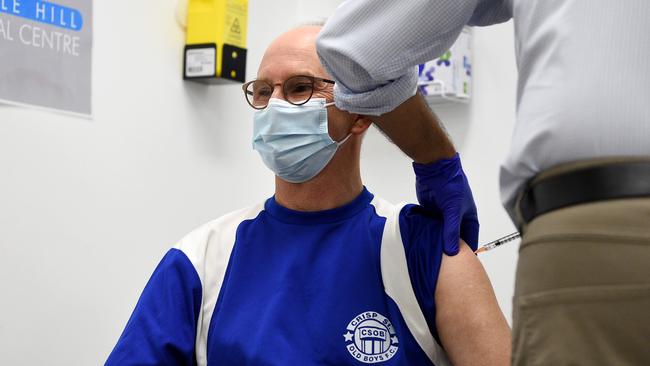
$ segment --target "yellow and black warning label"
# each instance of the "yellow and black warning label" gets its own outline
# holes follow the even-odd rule
[[[224,33],[226,34],[224,42],[239,47],[245,48],[246,40],[247,19],[248,7],[247,0],[228,0],[226,5],[225,20],[224,24],[225,26]]]

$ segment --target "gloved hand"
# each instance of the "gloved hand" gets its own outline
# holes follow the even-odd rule
[[[459,238],[463,239],[475,251],[478,246],[479,225],[476,207],[468,181],[462,169],[459,153],[448,159],[444,159],[428,164],[412,163],[416,176],[416,192],[419,203],[427,210],[439,214],[443,217],[443,250],[447,255],[454,256],[459,252]]]

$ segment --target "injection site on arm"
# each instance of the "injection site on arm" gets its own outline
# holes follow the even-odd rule
[[[437,311],[436,316],[436,323],[442,343],[450,359],[455,366],[473,365],[494,366],[510,365],[511,348],[511,331],[498,304],[491,284],[479,260],[465,243],[461,242],[459,254],[453,257],[443,256],[435,294]]]

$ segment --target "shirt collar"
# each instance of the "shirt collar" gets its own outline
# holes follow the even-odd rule
[[[274,196],[268,199],[265,203],[265,210],[273,217],[281,221],[294,224],[301,224],[306,225],[342,221],[355,215],[368,206],[374,197],[364,186],[362,192],[353,200],[341,206],[331,209],[320,211],[299,211],[287,208],[277,203]]]

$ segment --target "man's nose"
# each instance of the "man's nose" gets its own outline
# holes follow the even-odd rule
[[[272,94],[271,97],[274,98],[280,99],[284,99],[284,97],[282,89],[280,86],[276,86],[274,89]]]

